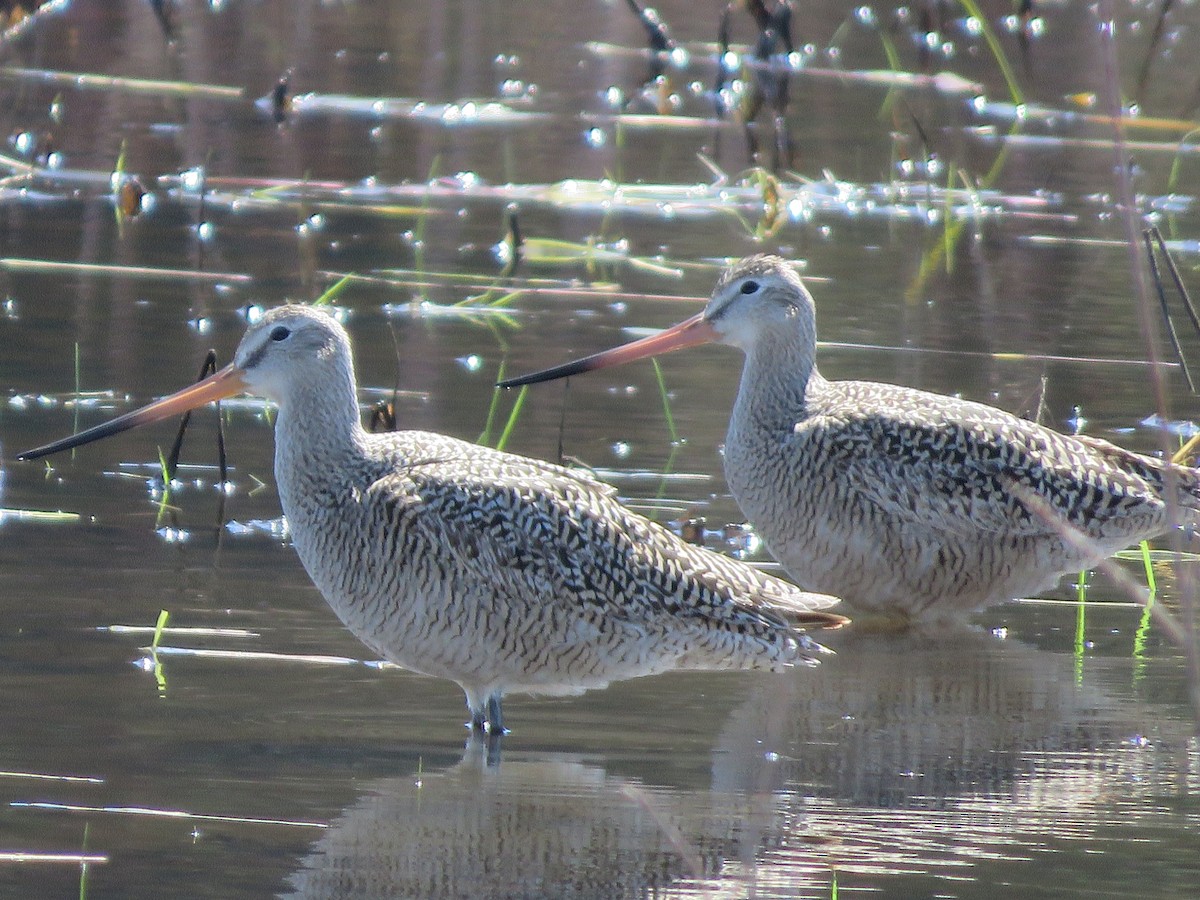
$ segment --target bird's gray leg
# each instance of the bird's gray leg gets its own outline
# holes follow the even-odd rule
[[[487,729],[487,709],[482,697],[473,691],[467,690],[467,704],[471,719],[466,725],[473,733],[485,734]]]
[[[471,714],[471,719],[467,726],[472,731],[467,746],[469,755],[472,751],[484,750],[486,754],[485,758],[487,767],[495,767],[500,765],[503,736],[509,732],[503,726],[503,722],[500,693],[496,692],[483,701],[475,694],[468,692],[468,707]]]
[[[499,736],[509,733],[504,726],[501,705],[501,696],[498,692],[491,695],[487,700],[486,709],[487,715],[483,727],[488,734]]]
[[[503,720],[501,700],[502,695],[498,690],[484,700],[481,695],[473,691],[467,690],[467,703],[471,716],[471,720],[467,725],[473,732],[492,737],[498,737],[508,733],[503,724]]]

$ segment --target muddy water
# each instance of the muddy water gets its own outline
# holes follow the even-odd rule
[[[378,274],[339,293],[368,403],[400,387],[400,423],[475,439],[485,432],[495,375],[559,361],[690,315],[711,286],[719,259],[768,248],[803,260],[818,306],[826,375],[891,380],[992,402],[1068,429],[1081,411],[1088,431],[1149,452],[1163,444],[1133,293],[1109,129],[1098,123],[1029,120],[989,186],[1007,89],[972,23],[947,18],[931,68],[981,84],[987,116],[955,94],[812,76],[791,82],[792,169],[811,183],[774,234],[754,240],[762,205],[737,194],[747,148],[735,124],[677,128],[613,121],[608,88],[632,98],[646,72],[642,29],[623,4],[600,1],[536,5],[239,2],[178,4],[168,41],[149,4],[127,0],[47,13],[1,46],[5,65],[244,88],[245,100],[3,79],[2,122],[15,158],[32,135],[59,166],[2,194],[0,504],[7,510],[76,512],[74,520],[6,513],[0,525],[0,892],[6,896],[419,897],[830,896],[836,888],[891,896],[1006,897],[1063,893],[1193,895],[1200,769],[1181,653],[1109,579],[1093,574],[1083,607],[1070,584],[1044,598],[985,611],[960,628],[931,634],[839,633],[831,662],[799,673],[668,674],[568,700],[509,699],[510,736],[498,761],[464,742],[462,695],[454,685],[374,666],[309,583],[278,527],[269,428],[257,404],[231,404],[225,414],[234,488],[222,499],[215,486],[212,412],[195,416],[181,478],[164,507],[152,476],[171,429],[130,433],[44,465],[13,462],[15,453],[185,384],[210,346],[227,358],[254,306],[315,297],[344,273]],[[678,442],[671,442],[653,369],[636,366],[530,392],[508,447],[537,457],[574,456],[606,472],[628,500],[666,520],[703,516],[712,546],[770,564],[743,533],[719,534],[739,518],[720,473],[719,448],[739,369],[734,352],[714,347],[662,362]],[[1098,29],[1084,8],[1050,7],[1024,58],[998,4],[992,20],[1029,102],[1063,108],[1075,94],[1106,91]],[[884,69],[886,35],[908,70],[920,65],[906,14],[820,3],[792,23],[813,68]],[[1172,184],[1171,129],[1134,131],[1135,229],[1151,221],[1182,242],[1197,237],[1195,160],[1185,156]],[[1147,76],[1144,115],[1175,117],[1195,91],[1196,11],[1174,10]],[[696,44],[714,39],[717,8],[679,2],[659,7],[692,58],[669,72],[682,114],[708,119],[715,66]],[[447,310],[495,282],[508,204],[515,199],[529,251],[507,314]],[[1118,6],[1122,91],[1133,97],[1155,16]],[[108,193],[124,145],[124,170],[151,191],[153,208],[119,223]],[[290,68],[293,94],[319,93],[279,123],[253,104]],[[538,239],[606,244],[625,260],[538,259]],[[591,201],[581,184],[606,177],[661,186],[642,200]],[[51,271],[12,259],[208,272],[206,280],[165,273]],[[1165,375],[1166,415],[1186,432],[1195,404],[1175,369]],[[436,115],[366,113],[345,97],[424,99]],[[715,183],[699,153],[727,175],[728,203],[681,198],[677,187]],[[496,122],[462,122],[470,98],[507,104]],[[1178,611],[1181,594],[1170,566],[1157,567],[1159,601]],[[957,241],[943,240],[946,206],[974,208]],[[178,191],[174,175],[203,166],[206,190]],[[156,662],[147,651],[161,609],[171,619]],[[939,159],[929,185],[916,122]],[[501,397],[489,439],[496,441],[514,399]],[[253,179],[305,182],[291,193]],[[975,189],[943,203],[945,184]],[[753,36],[743,14],[734,38]]]

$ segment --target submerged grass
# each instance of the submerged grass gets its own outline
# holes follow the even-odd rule
[[[425,270],[425,245],[427,225],[432,207],[432,191],[427,189],[422,196],[421,209],[417,216],[413,232],[413,242],[414,268],[418,274],[423,274]],[[425,184],[430,188],[436,179],[441,160],[440,155],[435,155],[431,161]]]
[[[156,528],[161,526],[164,518],[169,511],[178,511],[177,507],[172,506],[170,502],[170,492],[172,481],[172,474],[170,464],[160,445],[157,449],[159,464],[159,476],[162,481],[162,493],[157,504]]]
[[[112,184],[114,196],[113,210],[116,223],[119,240],[123,240],[125,236],[126,215],[124,206],[120,201],[120,193],[126,177],[127,139],[122,138],[112,178]]]
[[[1131,676],[1131,682],[1135,686],[1145,678],[1148,660],[1146,650],[1153,617],[1153,609],[1156,599],[1155,595],[1152,591],[1142,611],[1135,633],[1132,648],[1133,666]]]
[[[162,608],[158,616],[150,648],[151,659],[153,664],[153,672],[160,697],[165,695],[167,688],[167,681],[164,668],[160,656],[159,651],[163,634],[169,620],[169,611]]]
[[[77,339],[74,343],[74,395],[76,402],[74,405],[73,418],[73,433],[79,433],[80,403],[77,401],[82,397],[81,381],[81,357],[80,344]],[[71,448],[71,459],[75,460],[77,448]]]
[[[1075,684],[1081,686],[1083,682],[1083,674],[1086,645],[1087,578],[1087,571],[1081,571],[1078,576],[1076,584],[1077,608],[1076,626],[1073,649],[1074,671]]]
[[[1140,542],[1140,549],[1144,567],[1144,571],[1148,587],[1150,594],[1147,603],[1152,602],[1153,598],[1157,591],[1157,584],[1153,569],[1152,558],[1148,541],[1144,540]]]
[[[79,900],[86,900],[88,889],[89,862],[85,859],[88,853],[90,832],[90,822],[85,822],[84,827],[80,853],[83,858],[80,864],[79,895]]]

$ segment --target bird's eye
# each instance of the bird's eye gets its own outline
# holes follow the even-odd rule
[[[286,339],[290,336],[291,332],[289,328],[283,325],[279,325],[272,329],[269,336],[272,341],[280,342]]]
[[[740,289],[740,293],[747,295],[755,293],[758,291],[760,286],[758,282],[753,280],[747,280],[742,283]]]

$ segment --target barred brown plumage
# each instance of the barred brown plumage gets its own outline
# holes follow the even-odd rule
[[[815,306],[794,268],[782,258],[757,254],[724,271],[704,311],[662,333],[581,360],[501,383],[508,387],[570,375],[712,341],[736,346],[747,355],[725,445],[724,469],[733,495],[772,553],[804,588],[839,593],[851,606],[910,618],[954,613],[1037,592],[1131,544],[1170,529],[1173,510],[1193,522],[1200,507],[1200,482],[1196,470],[1127,451],[1098,438],[1065,435],[984,404],[884,383],[824,380],[815,365]]]
[[[96,428],[20,455],[29,459],[78,445],[246,390],[277,402],[275,469],[279,495],[298,555],[313,581],[342,621],[378,655],[408,669],[453,680],[464,688],[475,729],[502,732],[501,697],[506,691],[573,694],[621,679],[681,668],[775,668],[814,661],[825,649],[804,634],[803,629],[837,627],[848,620],[828,610],[837,598],[806,592],[737,561],[693,545],[619,504],[612,489],[584,472],[505,453],[434,433],[411,431],[369,435],[361,426],[349,337],[332,317],[314,308],[287,305],[270,311],[247,330],[230,365],[199,384]]]

